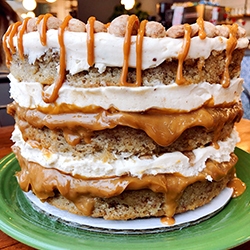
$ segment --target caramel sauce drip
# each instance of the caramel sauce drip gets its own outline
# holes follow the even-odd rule
[[[17,42],[19,55],[22,61],[23,59],[24,61],[23,54],[23,37],[24,33],[26,30],[28,21],[30,21],[28,20],[32,18],[31,17],[27,17],[23,22],[21,29],[18,33]]]
[[[229,182],[227,186],[230,188],[233,188],[233,193],[232,197],[235,198],[241,195],[246,190],[246,186],[245,183],[244,183],[238,178],[236,177],[234,178]]]
[[[161,219],[161,223],[165,225],[174,225],[175,223],[175,219],[172,217],[162,217]]]
[[[50,103],[55,101],[58,97],[58,93],[61,87],[64,82],[65,77],[66,65],[66,54],[64,40],[64,33],[65,29],[67,26],[70,19],[72,19],[72,18],[69,14],[64,20],[58,30],[58,39],[60,47],[60,65],[59,74],[54,85],[54,87],[51,95],[49,95],[46,93],[42,92],[43,101],[47,103]]]
[[[218,181],[222,179],[225,175],[227,173],[230,171],[231,167],[230,165],[224,164],[222,166],[219,170],[217,166],[216,167],[216,162],[210,159],[206,161],[206,167],[204,171],[203,172],[208,176],[210,176],[214,179],[212,180]],[[233,153],[230,154],[231,158],[231,162],[230,160],[231,165],[235,165],[236,164],[238,159],[237,156]]]
[[[17,34],[18,30],[18,27],[23,23],[21,22],[16,22],[13,26],[9,35],[9,41],[8,39],[9,44],[12,54],[15,54],[16,52],[16,50],[13,43],[13,37]]]
[[[37,19],[36,25],[38,25],[44,17],[44,15],[39,15]]]
[[[136,42],[136,83],[132,84],[133,85],[137,86],[141,86],[142,79],[141,78],[142,60],[142,56],[143,40],[145,31],[145,27],[148,21],[146,20],[145,20],[141,22],[139,30],[137,35]],[[127,83],[126,84],[126,85],[131,86],[131,84]]]
[[[84,215],[89,216],[90,216],[94,208],[95,202],[94,198],[90,197],[86,197],[82,196],[83,197],[78,197],[77,199],[73,201],[75,205]]]
[[[136,82],[131,84],[127,82],[128,67],[131,44],[131,36],[134,25],[137,21],[138,24],[139,22],[138,18],[134,15],[131,15],[128,20],[126,30],[124,41],[123,49],[124,57],[122,70],[119,82],[120,86],[124,86],[131,87],[141,86],[141,78],[142,58],[142,50],[143,40],[145,29],[145,27],[147,23],[147,21],[145,20],[141,22],[140,26],[136,40]]]
[[[82,113],[78,112],[74,113],[67,113],[51,115],[52,114],[45,114],[36,110],[31,110],[20,107],[15,103],[8,106],[8,113],[12,114],[16,113],[19,120],[23,120],[28,122],[31,125],[38,128],[48,127],[50,129],[60,129],[69,128],[73,129],[79,127],[83,128],[87,131],[97,131],[114,128],[119,125],[142,130],[157,143],[162,146],[168,146],[180,136],[186,129],[197,126],[201,126],[206,128],[210,131],[216,131],[221,128],[219,125],[232,121],[242,116],[242,108],[235,103],[235,110],[229,113],[227,109],[218,113],[213,111],[213,108],[205,108],[203,107],[197,110],[187,113],[168,114],[163,112],[152,112],[150,111],[142,113],[124,112],[116,112],[112,113],[102,109],[98,112],[94,113]]]
[[[197,20],[197,23],[199,27],[199,31],[198,34],[200,39],[203,40],[206,38],[206,33],[204,29],[204,22],[203,18],[199,17]]]
[[[111,23],[109,22],[105,24],[105,27],[108,28],[109,27]]]
[[[220,149],[219,143],[218,145],[216,138],[215,140],[212,144],[211,146],[218,150],[219,149]]]
[[[47,34],[46,36],[47,28],[47,22],[48,18],[54,16],[51,14],[45,14],[47,15],[42,15],[38,17],[38,20],[36,24],[39,24],[41,22],[40,36],[40,40],[42,45],[45,46],[47,45]]]
[[[96,19],[95,17],[91,17],[88,19],[87,32],[87,61],[91,68],[93,66],[95,61],[94,48],[94,23]]]
[[[45,168],[38,164],[33,162],[29,162],[21,156],[19,148],[14,145],[13,150],[16,155],[22,170],[16,174],[21,188],[21,189],[26,192],[31,188],[38,198],[42,199],[46,199],[55,195],[54,191],[57,190],[65,197],[75,203],[78,209],[85,215],[90,216],[94,205],[94,197],[108,198],[119,195],[127,190],[138,190],[149,189],[155,192],[164,194],[165,198],[165,206],[164,210],[167,217],[172,218],[175,213],[178,204],[178,200],[186,187],[198,181],[206,181],[206,173],[202,172],[195,176],[185,177],[177,173],[171,174],[144,175],[140,178],[129,176],[128,175],[124,176],[107,178],[86,178],[78,176],[73,177],[69,174],[63,173],[55,169],[49,168]],[[224,176],[231,176],[231,172],[234,168],[234,161],[228,164],[227,171],[224,171]],[[213,167],[214,175],[221,175],[215,172],[221,172],[220,167],[216,165]]]
[[[12,57],[11,52],[7,45],[7,39],[11,32],[13,27],[16,24],[12,23],[14,24],[11,24],[6,32],[3,37],[3,47],[5,52],[6,58],[6,65],[9,69],[10,67],[10,61],[12,61]]]
[[[76,132],[70,129],[66,128],[64,128],[63,131],[64,137],[68,144],[72,145],[70,146],[75,146],[80,143],[81,139],[79,134]]]
[[[42,150],[42,147],[41,147],[39,142],[32,140],[28,140],[27,142],[32,148],[36,148]]]
[[[229,67],[232,58],[232,54],[235,48],[236,48],[237,42],[236,33],[237,35],[238,26],[235,22],[232,26],[228,26],[230,33],[229,39],[227,41],[226,54],[225,65],[225,69],[221,80],[221,84],[224,88],[228,88],[230,86],[230,82]]]
[[[186,83],[187,83],[187,81],[183,76],[183,64],[185,59],[188,54],[191,42],[191,26],[188,24],[184,24],[185,33],[183,41],[183,44],[180,51],[179,50],[178,59],[178,65],[177,69],[176,82],[178,85],[182,85]]]

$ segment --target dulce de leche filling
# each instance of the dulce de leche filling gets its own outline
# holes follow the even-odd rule
[[[55,169],[47,169],[36,163],[29,162],[21,156],[19,148],[14,146],[13,150],[17,156],[22,170],[16,174],[21,188],[25,192],[32,190],[38,198],[45,199],[55,196],[55,190],[59,191],[64,197],[73,202],[80,211],[86,216],[90,216],[95,204],[95,197],[107,198],[119,195],[126,190],[134,190],[149,189],[155,192],[163,193],[165,198],[165,216],[172,217],[175,213],[176,207],[181,196],[186,187],[191,184],[200,181],[207,181],[206,178],[209,174],[215,181],[219,181],[232,171],[237,161],[237,157],[232,152],[230,162],[223,163],[219,164],[211,160],[206,161],[206,168],[196,176],[189,177],[185,177],[177,173],[170,174],[145,175],[140,178],[129,176],[124,176],[102,179],[87,179],[83,177],[75,177],[61,172]]]
[[[226,122],[237,121],[242,117],[242,109],[240,104],[234,104],[230,112],[228,109],[218,108],[205,108],[203,107],[188,113],[179,113],[171,114],[160,111],[136,112],[130,112],[112,111],[101,109],[97,112],[89,113],[83,113],[79,112],[73,113],[46,114],[39,111],[23,108],[14,103],[8,106],[8,113],[14,116],[16,114],[19,120],[22,120],[27,122],[33,126],[39,128],[47,127],[50,129],[63,129],[65,132],[65,138],[69,144],[74,145],[74,142],[80,142],[76,138],[78,132],[83,136],[86,142],[90,142],[91,132],[114,128],[119,125],[142,130],[158,144],[162,146],[168,146],[178,138],[186,129],[197,126],[205,127],[209,131],[215,131],[215,134],[219,136],[221,130]],[[70,138],[75,138],[71,142]],[[216,142],[217,138],[214,139]]]

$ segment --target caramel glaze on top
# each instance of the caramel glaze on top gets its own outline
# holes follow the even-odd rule
[[[136,87],[141,86],[141,69],[142,59],[143,39],[145,28],[147,22],[146,20],[141,23],[138,33],[136,43],[136,82],[131,84],[126,81],[128,70],[128,65],[131,42],[131,36],[134,22],[140,23],[138,19],[135,15],[131,15],[128,20],[126,28],[123,51],[124,55],[124,60],[121,74],[119,82],[121,86]],[[6,55],[6,64],[9,68],[12,59],[11,54],[16,52],[13,43],[13,37],[18,33],[18,45],[20,57],[23,60],[22,38],[26,28],[27,17],[22,25],[22,29],[18,32],[18,27],[23,23],[18,22],[10,26],[3,39],[3,45]],[[58,36],[60,47],[60,70],[53,92],[51,96],[43,95],[43,100],[48,103],[51,103],[56,101],[60,87],[63,83],[65,78],[65,50],[63,38],[64,30],[71,18],[67,16],[59,29]],[[178,66],[176,78],[176,83],[180,85],[185,84],[189,84],[183,76],[183,64],[190,48],[191,38],[191,26],[188,24],[184,24],[185,32],[183,43],[178,55]],[[231,59],[233,50],[235,49],[237,42],[236,34],[238,27],[236,23],[232,26],[227,26],[230,30],[230,38],[228,39],[226,51],[226,64],[221,85],[226,88],[230,85],[230,79],[228,69]],[[90,17],[88,21],[87,30],[87,58],[88,64],[92,67],[95,61],[94,54],[94,27],[95,17]],[[49,14],[39,16],[36,24],[42,23],[40,31],[40,40],[42,45],[45,46],[47,38],[46,35],[47,30],[46,28],[47,20],[53,15]],[[204,22],[202,18],[198,18],[197,23],[199,27],[199,35],[200,39],[206,39],[206,33],[204,29]],[[11,53],[7,45],[7,38],[11,51]]]

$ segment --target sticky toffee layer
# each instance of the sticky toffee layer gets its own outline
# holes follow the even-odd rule
[[[58,202],[58,198],[61,195],[74,204],[76,208],[70,212],[88,216],[99,217],[103,217],[106,219],[121,219],[125,220],[138,217],[150,216],[161,216],[165,215],[171,218],[174,214],[190,210],[207,203],[221,191],[234,176],[234,166],[237,161],[237,157],[232,153],[230,162],[217,163],[211,160],[207,160],[205,169],[196,176],[189,177],[185,177],[177,173],[171,174],[146,175],[140,178],[129,176],[124,176],[102,179],[87,179],[83,177],[74,177],[68,174],[63,173],[55,169],[47,169],[38,164],[33,162],[29,162],[21,156],[19,148],[14,146],[13,150],[17,156],[22,170],[16,174],[21,188],[26,192],[32,190],[39,199],[46,200],[59,207],[67,210],[70,204],[64,205],[63,200]],[[141,198],[139,200],[144,200],[144,205],[159,209],[148,211],[134,213],[131,218],[131,213],[126,215],[127,208],[132,204],[136,205],[138,194]],[[106,215],[106,209],[103,210],[104,207],[114,209],[119,208],[112,216],[109,211]],[[206,179],[207,175],[212,176],[213,180],[212,182]],[[146,196],[150,194],[155,193],[151,198]],[[140,202],[137,207],[144,206]],[[120,218],[116,217],[118,213]],[[136,207],[132,210],[136,211]],[[136,192],[131,195],[131,192]]]

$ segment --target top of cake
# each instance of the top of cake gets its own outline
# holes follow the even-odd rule
[[[89,70],[92,66],[98,69],[99,73],[103,73],[108,66],[115,67],[126,67],[139,68],[143,70],[156,67],[163,63],[166,60],[172,58],[194,59],[202,57],[205,59],[208,58],[212,50],[219,51],[226,49],[246,48],[248,44],[248,40],[244,29],[235,24],[231,26],[215,26],[208,22],[204,22],[200,17],[195,24],[175,25],[167,30],[158,22],[144,20],[139,24],[139,19],[135,16],[122,15],[112,21],[109,26],[97,21],[92,17],[89,18],[87,25],[77,19],[66,17],[63,22],[49,14],[35,18],[26,18],[23,23],[18,22],[10,26],[4,37],[4,45],[7,57],[7,65],[10,64],[11,56],[10,52],[14,53],[17,49],[21,58],[25,55],[28,55],[29,63],[32,64],[48,50],[57,51],[61,51],[60,55],[65,57],[65,68],[69,73],[73,75],[84,70]],[[120,84],[124,85],[126,81],[123,79]],[[63,47],[66,52],[61,52]]]
[[[199,18],[195,24],[176,25],[167,30],[159,23],[144,20],[140,23],[136,16],[123,15],[114,19],[108,26],[90,17],[87,24],[68,16],[62,21],[48,14],[33,18],[27,18],[23,21],[11,25],[3,38],[3,42],[6,54],[7,65],[12,68],[12,60],[18,57],[21,63],[15,63],[20,67],[25,60],[34,67],[38,63],[42,70],[37,73],[38,78],[25,72],[21,77],[17,75],[17,69],[11,71],[15,78],[11,77],[11,94],[20,105],[27,108],[39,107],[44,110],[49,107],[52,114],[51,105],[66,103],[78,108],[88,108],[94,105],[105,109],[114,108],[121,111],[140,112],[154,108],[168,110],[190,111],[207,104],[216,105],[238,101],[241,93],[240,80],[236,79],[239,75],[235,69],[229,72],[229,67],[233,51],[237,49],[245,49],[249,43],[245,30],[235,24],[231,26],[216,26]],[[190,75],[191,80],[183,76],[190,70],[184,69],[184,61],[197,59],[197,70],[201,72],[207,58],[215,52],[226,51],[223,68],[220,70],[223,74],[213,71],[211,77],[218,77],[217,82],[213,79],[204,78],[210,75],[206,68],[201,78]],[[82,86],[82,71],[91,75],[91,81],[96,77],[98,85],[91,83]],[[158,79],[164,70],[171,72],[168,67],[175,61],[177,70],[173,71],[172,78],[165,74],[162,79]],[[131,82],[126,79],[131,75],[130,68],[135,68]],[[114,78],[113,83],[105,78],[109,73]],[[156,85],[162,85],[163,80],[171,85],[154,87]],[[119,70],[108,72],[109,66]],[[79,86],[88,88],[76,88],[79,80],[81,82]],[[111,86],[108,88],[94,88],[98,86]],[[213,61],[213,67],[217,67],[217,62]],[[55,65],[48,64],[55,59]],[[46,65],[47,71],[43,68],[42,64]],[[19,71],[29,68],[24,66]],[[163,66],[168,61],[169,65]],[[17,83],[22,80],[22,85]],[[187,105],[182,105],[184,100]],[[51,77],[53,70],[55,75]],[[201,83],[197,85],[189,83]],[[99,72],[94,71],[95,67]],[[226,89],[230,86],[230,90]]]

